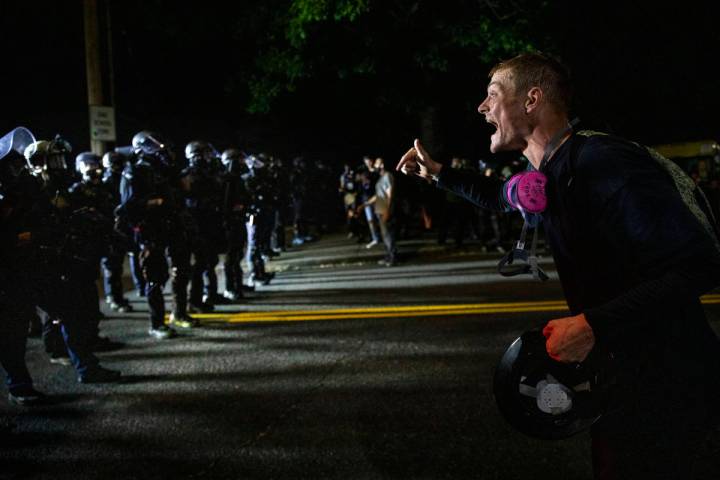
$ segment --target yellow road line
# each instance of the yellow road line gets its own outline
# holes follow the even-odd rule
[[[274,316],[244,317],[226,316],[228,323],[284,322],[351,319],[364,319],[400,318],[442,316],[475,315],[497,313],[519,313],[526,312],[559,311],[568,309],[565,305],[558,305],[556,306],[525,307],[494,309],[484,309],[450,310],[445,311],[439,310],[407,312],[367,313],[327,315],[292,315],[286,316],[278,315]]]
[[[565,301],[559,300],[553,301],[521,302],[466,304],[430,305],[396,306],[374,307],[363,307],[340,309],[295,310],[255,311],[257,312],[241,312],[245,315],[291,315],[314,314],[364,313],[371,312],[407,312],[441,310],[452,310],[486,308],[498,308],[531,306],[558,305],[566,305]],[[192,316],[200,318],[207,318],[215,316],[228,316],[225,314],[200,314]]]
[[[426,313],[439,312],[443,314],[454,311],[466,311],[526,308],[541,308],[545,307],[558,308],[566,308],[566,303],[562,301],[540,301],[538,302],[522,302],[500,303],[443,305],[426,305],[404,306],[372,307],[341,309],[294,310],[284,310],[226,313],[193,314],[193,317],[201,319],[226,318],[231,316],[235,318],[251,317],[256,318],[264,317],[317,316],[339,315],[343,316],[350,315],[359,315],[364,316],[388,313]]]
[[[549,301],[484,303],[474,304],[397,306],[314,310],[285,310],[225,313],[194,314],[195,319],[209,321],[223,321],[227,323],[283,322],[372,318],[372,319],[389,318],[469,315],[563,311],[568,309],[566,302],[561,300]],[[710,294],[701,297],[702,304],[720,304],[720,294]]]

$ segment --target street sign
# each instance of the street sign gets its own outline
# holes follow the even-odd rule
[[[100,141],[116,141],[115,117],[113,107],[92,105],[89,107],[90,115],[90,130],[91,140]]]

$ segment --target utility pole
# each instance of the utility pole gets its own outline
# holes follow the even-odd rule
[[[84,0],[84,16],[86,69],[90,126],[90,138],[91,150],[98,155],[103,155],[106,141],[115,141],[115,133],[114,110],[111,106],[104,106],[101,64],[97,0]]]

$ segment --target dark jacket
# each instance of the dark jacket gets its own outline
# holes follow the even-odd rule
[[[720,284],[720,253],[717,246],[717,239],[688,207],[672,177],[644,147],[613,136],[573,134],[560,148],[542,172],[547,175],[548,208],[542,215],[547,240],[572,314],[584,313],[594,332],[598,348],[606,348],[632,364],[653,364],[656,370],[676,371],[681,378],[685,374],[716,380],[720,371],[720,343],[708,323],[698,297]],[[437,185],[462,195],[478,206],[500,210],[504,208],[499,192],[502,183],[470,172],[442,169]]]

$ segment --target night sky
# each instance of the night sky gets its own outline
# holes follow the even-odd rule
[[[300,154],[355,161],[365,152],[397,159],[420,129],[405,113],[379,108],[356,87],[344,98],[342,83],[305,82],[292,94],[284,95],[268,115],[248,114],[244,108],[248,96],[237,84],[238,76],[252,69],[253,40],[258,32],[234,30],[235,20],[262,6],[263,2],[240,2],[231,6],[218,2],[126,1],[111,2],[114,84],[119,144],[127,144],[135,131],[148,128],[162,132],[180,147],[194,138],[206,138],[222,149],[234,144],[251,151],[267,151],[288,157]],[[555,38],[560,55],[573,71],[577,89],[577,111],[585,127],[614,133],[648,144],[703,139],[720,139],[718,83],[719,36],[717,8],[701,2],[677,2],[668,6],[579,1],[551,3],[550,15],[537,21],[537,34]],[[28,126],[40,138],[62,132],[79,152],[88,148],[87,94],[85,88],[82,1],[3,1],[0,17],[3,58],[3,111],[0,128],[4,134],[16,125]],[[489,130],[474,110],[484,96],[486,71],[469,64],[466,72],[455,72],[458,85],[472,85],[472,90],[449,88],[427,94],[427,102],[442,108],[443,155],[461,154],[473,159],[486,158]],[[447,2],[420,2],[438,8],[449,8]]]

